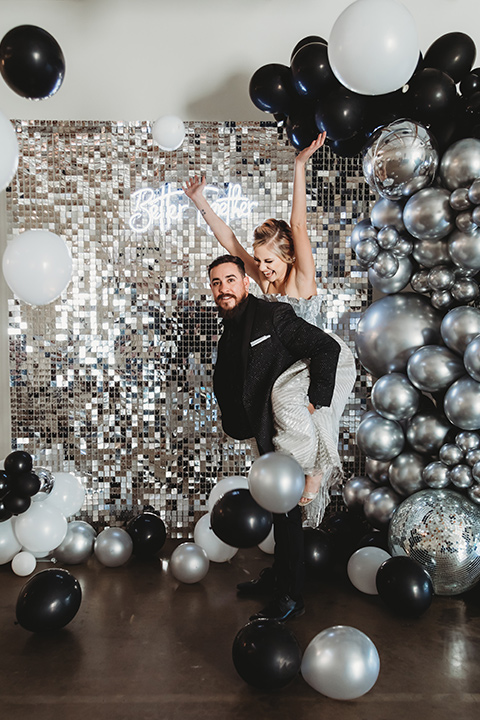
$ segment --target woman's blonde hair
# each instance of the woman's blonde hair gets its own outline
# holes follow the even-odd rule
[[[273,252],[288,265],[292,265],[295,261],[294,250],[294,246],[291,228],[285,221],[271,218],[265,221],[254,230],[254,236],[253,249],[263,245],[271,244]]]

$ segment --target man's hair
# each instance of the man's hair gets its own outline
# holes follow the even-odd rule
[[[234,256],[226,254],[216,258],[214,261],[212,261],[208,267],[208,273],[210,277],[211,270],[218,266],[222,264],[228,263],[232,263],[236,265],[239,269],[243,278],[246,273],[245,269],[245,265],[242,259],[237,256]]]

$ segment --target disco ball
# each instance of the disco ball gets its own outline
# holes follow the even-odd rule
[[[462,593],[471,588],[480,578],[480,507],[456,491],[428,489],[420,491],[409,497],[399,505],[391,520],[389,528],[389,548],[392,555],[407,555],[421,564],[431,577],[436,595],[454,595]]]

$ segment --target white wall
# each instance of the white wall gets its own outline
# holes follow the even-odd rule
[[[57,94],[48,100],[33,102],[19,97],[0,79],[0,109],[7,117],[26,119],[79,119],[154,120],[162,114],[176,114],[187,120],[255,120],[271,118],[255,108],[248,97],[248,81],[257,67],[272,62],[288,64],[292,47],[303,37],[314,34],[327,38],[336,19],[351,0],[14,0],[13,0],[0,0],[0,38],[16,25],[31,24],[44,28],[56,38],[63,50],[67,65],[65,81]],[[480,3],[476,0],[402,0],[416,20],[420,38],[420,49],[424,52],[435,39],[446,32],[461,31],[470,35],[478,46],[480,66]]]

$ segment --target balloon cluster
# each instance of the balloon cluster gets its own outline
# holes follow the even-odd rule
[[[31,499],[40,489],[41,483],[39,477],[32,470],[33,467],[32,458],[29,454],[23,451],[16,451],[7,456],[4,462],[4,470],[0,472],[0,521],[4,521],[12,517],[12,515],[19,515],[27,511],[31,504]]]

